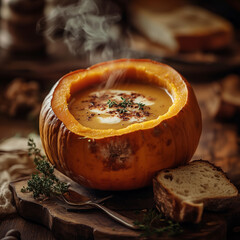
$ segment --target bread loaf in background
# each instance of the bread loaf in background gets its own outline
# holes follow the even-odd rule
[[[154,198],[156,203],[156,207],[168,217],[176,221],[183,222],[188,222],[199,223],[201,220],[204,208],[216,211],[227,209],[238,195],[238,190],[229,180],[221,169],[206,161],[201,160],[197,160],[189,163],[190,164],[173,169],[168,169],[162,170],[154,177],[153,182]]]
[[[128,17],[131,25],[147,38],[153,42],[165,47],[172,51],[186,51],[217,50],[227,46],[233,41],[233,28],[231,23],[219,16],[208,11],[200,7],[192,5],[185,1],[170,0],[166,1],[160,0],[151,0],[147,1],[139,0],[133,0],[129,6],[128,13]]]

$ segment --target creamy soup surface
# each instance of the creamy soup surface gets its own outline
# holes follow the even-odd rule
[[[72,96],[68,105],[69,111],[79,123],[86,127],[94,129],[117,129],[124,128],[134,123],[137,123],[155,119],[166,113],[173,102],[169,93],[164,89],[157,86],[135,83],[129,84],[121,84],[116,87],[105,89],[100,89],[96,87],[84,89],[85,90],[80,91]]]

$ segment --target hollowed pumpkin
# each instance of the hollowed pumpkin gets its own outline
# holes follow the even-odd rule
[[[184,164],[190,160],[198,144],[202,127],[200,110],[194,93],[188,82],[177,72],[167,65],[149,60],[121,59],[95,65],[87,69],[74,71],[62,77],[55,85],[43,102],[40,117],[40,135],[47,157],[57,169],[82,185],[95,189],[108,190],[127,190],[139,188],[151,184],[154,173],[159,170]],[[168,112],[154,120],[132,124],[126,128],[101,130],[88,128],[81,125],[69,112],[68,105],[71,95],[88,86],[106,81],[112,74],[120,70],[124,72],[123,76],[136,81],[140,79],[148,84],[156,84],[167,89],[174,99],[173,103]]]

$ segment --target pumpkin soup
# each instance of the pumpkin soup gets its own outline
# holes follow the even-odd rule
[[[121,84],[116,87],[105,89],[100,89],[96,87],[89,88],[74,94],[70,100],[68,107],[70,112],[79,123],[86,127],[94,129],[117,129],[124,128],[134,123],[142,122],[158,118],[158,116],[166,113],[172,104],[172,98],[166,90],[157,86],[135,83],[129,84]]]

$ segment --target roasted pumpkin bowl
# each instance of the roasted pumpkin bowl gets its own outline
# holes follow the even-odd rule
[[[61,172],[80,184],[90,188],[102,190],[128,190],[140,188],[151,184],[153,176],[158,170],[185,164],[192,158],[198,144],[202,128],[201,113],[195,96],[191,86],[179,73],[172,68],[164,64],[149,60],[141,59],[121,59],[98,64],[86,69],[78,70],[65,75],[57,82],[43,102],[40,114],[40,134],[45,153],[52,164]],[[147,84],[154,84],[167,89],[173,99],[173,103],[165,114],[161,115],[155,119],[139,123],[134,123],[124,128],[118,129],[91,129],[80,124],[70,112],[68,106],[71,95],[93,84],[100,84],[118,71],[124,71],[124,78],[143,81]]]

